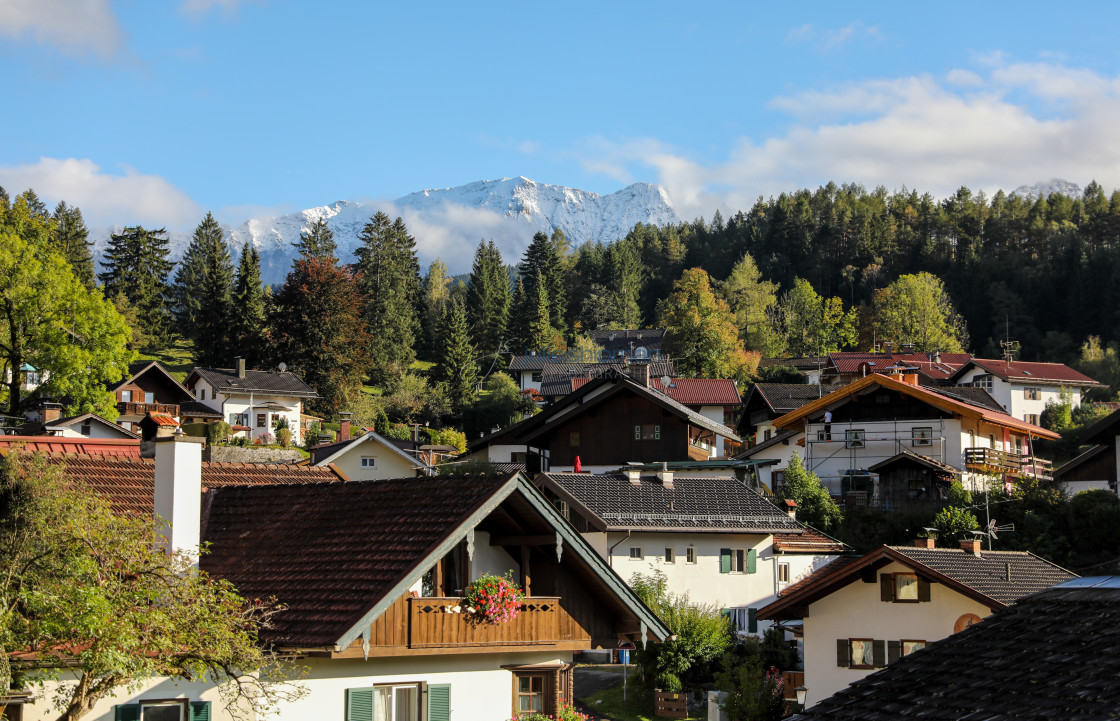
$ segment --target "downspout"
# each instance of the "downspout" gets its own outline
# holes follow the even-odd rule
[[[630,539],[632,533],[632,529],[627,529],[627,535],[617,543],[609,547],[608,552],[608,564],[613,570],[613,551],[617,546],[626,541]]]

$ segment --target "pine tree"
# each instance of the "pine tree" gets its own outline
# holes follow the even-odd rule
[[[76,275],[81,283],[89,290],[96,286],[91,249],[93,244],[88,238],[89,232],[79,208],[68,206],[64,201],[60,201],[54,210],[53,219],[56,226],[51,240],[56,249],[64,255],[74,269]]]
[[[247,241],[242,250],[233,291],[232,302],[227,343],[232,353],[245,358],[249,367],[257,366],[262,362],[267,325],[266,298],[261,282],[260,256],[255,247]]]
[[[463,407],[473,399],[478,381],[478,369],[475,357],[475,350],[471,344],[465,310],[462,303],[453,301],[447,304],[440,326],[440,337],[439,360],[433,370],[432,376],[437,382],[445,384],[447,397],[456,416],[461,414]]]
[[[446,266],[438,256],[429,266],[428,272],[422,283],[421,341],[418,345],[418,353],[425,360],[434,361],[437,356],[437,338],[440,323],[446,305],[450,298],[451,279]]]
[[[519,274],[516,280],[511,303],[511,310],[508,321],[506,333],[510,350],[514,353],[524,353],[530,350],[529,343],[529,326],[531,314],[530,301],[522,278]]]
[[[293,244],[299,251],[301,257],[305,259],[316,258],[333,258],[337,261],[337,245],[335,241],[333,232],[327,225],[324,218],[319,217],[306,232],[301,232],[300,240]]]
[[[526,347],[531,350],[544,350],[550,347],[554,331],[550,321],[550,306],[545,283],[538,271],[533,282],[534,293],[530,301],[531,306],[526,341]]]
[[[388,379],[404,373],[416,357],[414,347],[419,329],[419,309],[421,305],[419,268],[414,241],[400,217],[391,223],[387,215],[379,211],[364,227],[359,236],[363,244],[356,252],[359,260],[356,266],[358,279],[366,298],[365,320],[369,328],[371,381],[382,386]]]
[[[169,252],[169,240],[165,229],[149,230],[139,226],[125,227],[121,232],[112,234],[102,264],[105,270],[98,275],[107,298],[122,293],[136,309],[143,332],[148,336],[153,347],[165,344],[170,339],[170,312],[168,276],[174,264],[167,259]]]
[[[492,240],[488,243],[479,242],[467,287],[467,316],[473,343],[480,353],[493,354],[500,350],[505,333],[511,302],[508,276],[499,251]]]
[[[209,211],[196,228],[189,246],[177,270],[174,291],[176,316],[180,332],[194,342],[196,364],[207,367],[222,366],[234,354],[230,344],[229,323],[232,312],[233,269],[229,250],[223,238],[223,231]]]
[[[553,234],[552,240],[542,232],[536,232],[522,259],[519,270],[524,280],[529,297],[534,297],[536,292],[534,285],[536,274],[540,274],[549,301],[550,323],[553,327],[560,329],[564,328],[567,314],[564,259],[560,251],[567,248],[567,244],[562,232]]]

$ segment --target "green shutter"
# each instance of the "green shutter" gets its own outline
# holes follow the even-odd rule
[[[756,616],[757,614],[757,609],[752,607],[753,608],[748,608],[748,633],[757,633],[758,629],[758,624]]]
[[[849,667],[850,663],[849,644],[848,639],[837,639],[837,667]]]
[[[918,579],[918,602],[928,602],[931,600],[930,595],[930,582],[927,580],[920,577]]]
[[[346,689],[346,721],[373,721],[373,691],[372,687]]]
[[[211,702],[190,702],[190,721],[211,721]]]
[[[757,550],[752,548],[747,551],[747,574],[755,574],[757,570]]]
[[[115,706],[115,713],[114,717],[115,721],[139,721],[141,708],[139,704],[124,704]]]
[[[428,686],[428,712],[427,721],[450,721],[450,685],[445,684],[443,685],[432,685]]]
[[[891,640],[893,641],[887,641],[887,659],[889,665],[897,661],[901,656],[901,641]]]
[[[731,560],[732,556],[731,549],[727,548],[722,548],[720,551],[720,573],[723,574],[730,573],[731,569]]]
[[[889,573],[880,574],[881,598],[881,602],[893,602],[895,588],[894,575]]]
[[[879,668],[886,666],[886,654],[885,641],[881,640],[875,640],[872,642],[873,658],[873,663],[874,667]]]

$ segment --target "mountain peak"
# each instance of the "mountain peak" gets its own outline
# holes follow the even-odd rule
[[[1011,193],[1022,198],[1031,199],[1041,197],[1045,198],[1052,193],[1058,193],[1079,199],[1082,194],[1082,188],[1077,184],[1061,178],[1051,178],[1051,179],[1037,182],[1032,185],[1021,185]]]

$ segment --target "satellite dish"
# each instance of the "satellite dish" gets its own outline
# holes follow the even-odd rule
[[[282,362],[278,363],[278,368],[280,372],[286,372],[287,368],[287,367],[286,363]]]
[[[668,375],[663,375],[660,379],[661,384],[663,388],[669,388],[671,384],[671,379]]]

